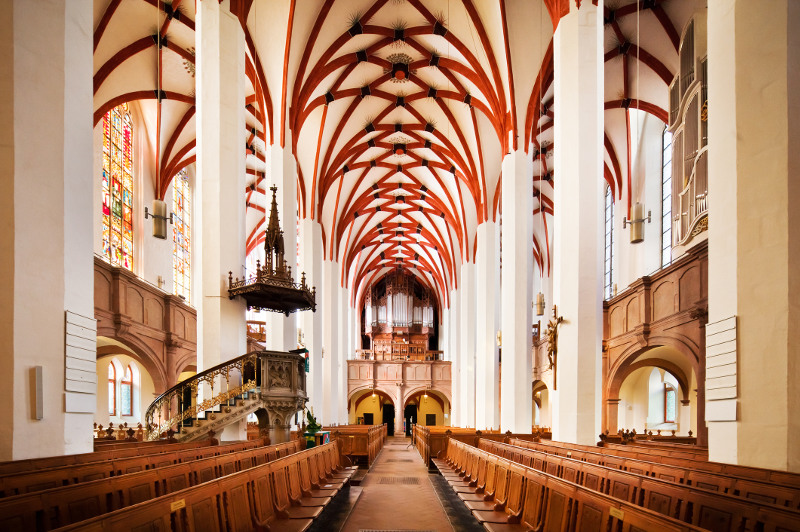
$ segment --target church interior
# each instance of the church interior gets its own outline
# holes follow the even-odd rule
[[[800,1],[786,0],[4,0],[0,22],[0,220],[0,388],[10,424],[0,431],[0,527],[4,530],[338,530],[358,532],[410,530],[800,531],[800,326],[800,210],[790,207],[800,196]]]

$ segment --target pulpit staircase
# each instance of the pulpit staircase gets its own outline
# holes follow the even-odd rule
[[[268,413],[269,424],[276,426],[285,426],[294,413],[303,409],[307,399],[305,376],[305,359],[300,350],[292,352],[284,352],[260,350],[253,351],[205,370],[188,379],[177,384],[159,396],[150,406],[145,415],[146,430],[145,439],[152,440],[168,437],[171,430],[176,440],[187,442],[208,438],[211,431],[219,434],[224,427],[241,420],[260,409],[264,409]]]

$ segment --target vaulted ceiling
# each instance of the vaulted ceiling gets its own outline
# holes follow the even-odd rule
[[[501,158],[512,149],[523,149],[534,159],[534,258],[540,269],[549,271],[554,179],[551,156],[553,149],[553,30],[562,12],[576,5],[568,0],[245,0],[225,0],[244,27],[246,43],[246,98],[248,191],[247,251],[262,243],[267,203],[266,161],[272,148],[290,149],[297,160],[299,214],[322,224],[325,257],[341,261],[343,285],[354,278],[353,296],[397,266],[410,270],[437,293],[441,304],[447,305],[449,290],[457,285],[457,265],[474,257],[478,224],[499,218]],[[95,122],[121,101],[138,100],[153,152],[154,191],[163,197],[173,175],[195,158],[194,53],[195,0],[95,0]],[[678,34],[702,0],[606,0],[605,5],[605,178],[618,198],[630,203],[632,124],[636,108],[666,121],[668,86],[678,66]]]

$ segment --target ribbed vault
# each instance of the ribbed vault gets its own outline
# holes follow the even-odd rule
[[[239,18],[245,34],[247,157],[247,252],[263,243],[267,203],[265,179],[271,150],[291,150],[297,165],[299,218],[313,218],[323,226],[324,256],[343,265],[341,283],[351,289],[353,299],[394,267],[406,268],[436,292],[445,308],[450,290],[458,285],[458,265],[475,257],[477,225],[500,216],[500,161],[510,150],[523,149],[534,159],[534,260],[546,275],[550,271],[554,172],[552,167],[554,74],[553,30],[562,16],[581,2],[556,0],[330,0],[306,3],[293,0],[224,0],[223,5]],[[110,108],[124,101],[137,101],[154,151],[151,162],[156,197],[163,197],[175,173],[195,160],[194,51],[195,3],[184,0],[95,0],[95,123]],[[669,84],[677,68],[679,32],[701,1],[676,0],[606,0],[605,5],[605,179],[626,210],[640,191],[631,163],[640,110],[665,121]]]

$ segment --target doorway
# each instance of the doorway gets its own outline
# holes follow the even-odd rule
[[[388,436],[394,436],[394,430],[395,426],[394,422],[395,416],[395,409],[394,405],[390,403],[383,404],[383,415],[382,422],[387,424],[387,432]]]
[[[405,425],[405,432],[406,436],[411,436],[411,428],[412,424],[417,422],[417,405],[413,404],[410,404],[405,407],[404,411]]]

